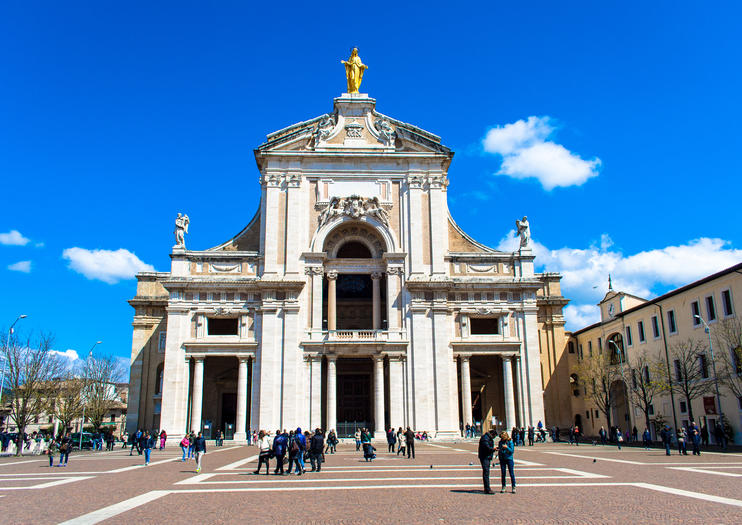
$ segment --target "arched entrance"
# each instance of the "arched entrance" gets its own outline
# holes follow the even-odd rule
[[[613,402],[611,407],[612,421],[613,425],[618,426],[621,430],[625,432],[630,423],[629,412],[630,411],[628,393],[626,386],[623,380],[616,380],[611,385],[611,398]]]

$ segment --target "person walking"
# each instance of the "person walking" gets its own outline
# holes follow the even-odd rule
[[[500,439],[497,450],[501,471],[501,493],[504,493],[506,488],[506,470],[509,471],[511,483],[511,491],[514,495],[516,491],[516,481],[514,471],[514,462],[513,458],[514,452],[514,444],[507,432],[503,431],[500,435]]]
[[[151,448],[151,437],[148,430],[140,439],[139,448],[144,451],[145,462],[145,466],[148,466],[150,462]]]
[[[690,433],[690,439],[692,446],[692,454],[700,456],[700,450],[701,434],[697,424],[695,422],[691,422]]]
[[[599,431],[599,435],[601,443],[601,445],[605,446],[607,442],[607,433],[603,425]]]
[[[405,446],[408,460],[411,456],[415,460],[415,442],[414,444],[415,437],[414,433],[409,426],[405,433]]]
[[[313,471],[320,472],[323,459],[324,447],[324,438],[320,428],[317,428],[314,435],[310,438],[309,455],[312,468],[310,469]]]
[[[651,434],[648,428],[645,428],[645,430],[643,433],[643,444],[645,449],[648,450],[650,449],[651,441]]]
[[[371,436],[369,431],[364,428],[361,432],[361,442],[365,461],[373,461],[376,457],[374,453],[375,449],[371,443]]]
[[[580,429],[578,425],[574,425],[574,438],[575,446],[579,446],[579,442],[581,434],[581,433]]]
[[[194,449],[194,445],[196,437],[195,433],[192,429],[188,436],[189,441],[188,458],[189,459],[195,457]]]
[[[405,455],[405,434],[401,426],[396,433],[397,445],[397,450],[396,455],[402,454],[403,458]]]
[[[284,475],[284,461],[288,446],[288,434],[279,430],[276,430],[276,435],[273,441],[272,449],[276,464],[274,471],[274,475]]]
[[[661,439],[665,447],[666,455],[669,456],[671,455],[670,448],[672,436],[672,433],[668,425],[665,425],[661,431]]]
[[[529,426],[527,436],[528,440],[528,444],[529,446],[533,446],[534,444],[535,430],[533,426]]]
[[[493,494],[490,485],[490,468],[495,450],[495,444],[496,430],[493,428],[483,434],[479,441],[478,454],[482,469],[484,492],[486,494]]]
[[[163,430],[162,429],[159,436],[160,440],[160,444],[159,449],[164,451],[166,442],[167,437],[167,433]]]
[[[701,428],[701,440],[704,447],[708,447],[709,443],[709,433],[707,425],[704,423]]]
[[[359,451],[361,446],[361,429],[357,427],[355,434],[354,434],[356,449],[356,451]]]
[[[194,445],[194,449],[196,456],[196,473],[200,473],[201,469],[203,455],[206,453],[206,441],[203,436],[200,431],[195,440]]]
[[[624,437],[620,429],[621,428],[616,427],[616,441],[618,450],[620,450],[624,440]]]
[[[257,469],[254,472],[254,474],[259,474],[262,465],[265,464],[266,468],[266,475],[269,475],[269,461],[271,453],[271,444],[264,430],[260,430],[257,444],[259,452]]]
[[[329,450],[329,453],[334,454],[336,453],[336,447],[338,440],[333,428],[329,433],[327,439],[327,443],[325,451],[327,453]]]
[[[187,455],[190,444],[188,436],[186,436],[188,435],[184,436],[180,443],[180,447],[182,451],[182,462],[185,462],[187,458]]]
[[[62,439],[60,445],[59,449],[60,455],[59,461],[57,467],[66,467],[69,459],[69,455],[72,447],[72,440],[68,432]]]

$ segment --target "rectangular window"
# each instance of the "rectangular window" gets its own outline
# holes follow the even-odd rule
[[[594,410],[594,418],[599,418],[599,412],[596,408],[596,410]]]
[[[583,351],[583,345],[581,344],[579,344],[579,353],[578,355],[579,359],[583,359],[584,356]]]
[[[574,343],[571,341],[569,342],[568,343],[568,353],[573,354],[575,353]]]
[[[723,290],[721,296],[722,294],[722,300],[724,315],[726,317],[732,316],[734,312],[733,311],[733,305],[731,295],[731,290]]]
[[[488,335],[499,334],[499,318],[495,317],[474,317],[470,319],[470,333],[473,335]]]
[[[680,401],[680,412],[682,413],[686,413],[687,411],[687,405],[685,401]]]
[[[682,381],[683,377],[681,365],[680,361],[676,359],[674,362],[675,373],[676,377],[676,381]]]
[[[713,296],[708,296],[705,300],[706,305],[707,317],[707,322],[710,322],[716,320],[716,312],[715,307],[714,300]]]
[[[592,341],[589,341],[588,344],[588,352],[590,357],[594,356],[593,355],[593,352]]]
[[[589,419],[590,419],[590,412],[588,411],[586,411],[586,418]]]
[[[705,379],[709,377],[708,362],[708,361],[705,354],[700,354],[699,357],[699,365],[702,375],[703,378]]]
[[[656,339],[660,337],[660,333],[658,319],[656,315],[651,317],[652,328],[653,336]]]
[[[638,332],[639,342],[645,342],[646,338],[645,339],[645,334],[643,321],[639,321],[638,324]]]
[[[238,335],[238,318],[207,318],[208,335]]]
[[[667,316],[669,331],[672,334],[677,333],[677,328],[675,314],[674,310],[670,310],[667,312]]]
[[[632,347],[633,343],[631,327],[630,326],[626,326],[626,330],[625,328],[626,333],[627,345]]]
[[[691,306],[692,322],[693,326],[699,326],[701,323],[700,318],[699,320],[700,314],[700,307],[698,301],[692,301]]]
[[[602,342],[602,338],[599,337],[597,340],[598,344],[599,353],[602,354],[602,348],[603,350]]]
[[[166,332],[164,331],[160,331],[158,337],[158,351],[163,352],[165,351],[166,347]]]

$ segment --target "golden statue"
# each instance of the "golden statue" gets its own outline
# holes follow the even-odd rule
[[[345,66],[347,82],[347,92],[351,94],[355,93],[359,93],[359,88],[361,84],[364,72],[368,67],[362,63],[360,57],[359,58],[357,48],[354,48],[348,61],[340,61]]]

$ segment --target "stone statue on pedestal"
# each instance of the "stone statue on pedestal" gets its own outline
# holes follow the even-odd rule
[[[364,72],[368,67],[363,64],[358,54],[357,48],[354,48],[348,61],[340,61],[345,66],[347,83],[347,89],[349,94],[359,93],[359,89],[361,84]]]
[[[177,247],[185,249],[184,235],[188,233],[189,217],[178,212],[175,222],[175,229],[174,233],[176,242],[175,247]]]
[[[528,247],[530,240],[530,229],[528,220],[526,215],[520,220],[516,220],[516,224],[517,232],[520,237],[520,249]]]

